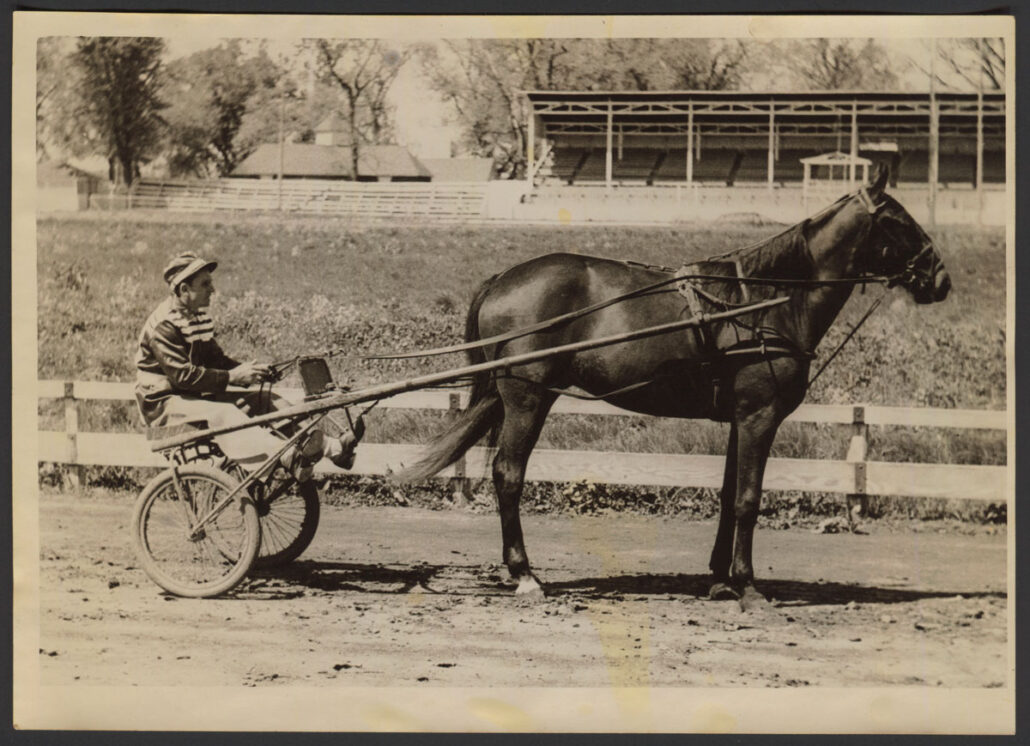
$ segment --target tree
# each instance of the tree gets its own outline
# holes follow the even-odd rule
[[[463,130],[460,149],[473,154],[493,158],[499,175],[520,179],[526,171],[525,153],[528,134],[521,92],[525,90],[598,90],[725,89],[739,85],[747,57],[745,48],[741,43],[710,40],[621,39],[613,40],[555,39],[477,39],[445,42],[438,48],[427,48],[422,55],[422,68],[431,85],[450,103]]]
[[[671,79],[663,80],[656,87],[662,89],[708,90],[725,90],[739,88],[749,60],[749,51],[741,41],[708,39],[700,40],[667,40],[656,40],[654,51],[659,61],[668,69]]]
[[[786,75],[794,87],[811,90],[880,90],[897,88],[898,80],[885,49],[874,40],[817,38],[794,41],[773,47],[782,55]]]
[[[1003,90],[1005,81],[1005,52],[1003,38],[959,38],[951,39],[923,40],[921,44],[916,44],[906,57],[908,65],[921,73],[925,82],[921,87],[925,90],[932,76],[934,86],[939,89],[962,90],[979,90],[981,85],[985,91]]]
[[[37,43],[36,94],[36,142],[37,158],[53,157],[54,153],[62,151],[72,138],[71,133],[79,128],[74,115],[77,99],[74,94],[78,90],[76,69],[69,64],[69,56],[74,49],[74,40],[66,37],[41,37]]]
[[[91,37],[79,39],[70,60],[79,74],[78,103],[73,114],[80,125],[70,137],[70,144],[77,153],[102,153],[107,156],[111,169],[112,181],[129,186],[138,174],[139,166],[158,152],[165,124],[160,113],[166,106],[160,97],[161,56],[164,50],[164,41],[157,38],[127,37]]]
[[[391,110],[386,100],[387,94],[401,68],[412,56],[413,48],[407,47],[399,51],[381,40],[359,39],[338,40],[316,39],[313,43],[316,55],[315,70],[320,81],[335,86],[342,96],[342,116],[347,125],[348,144],[351,154],[353,177],[357,180],[360,147],[364,144],[384,142],[392,136]]]
[[[518,39],[506,40],[478,40],[444,41],[441,49],[428,48],[423,55],[423,70],[430,83],[453,108],[462,127],[460,150],[493,159],[496,172],[511,178],[521,176],[525,168],[526,117],[522,109],[519,91],[528,88],[551,88],[557,80],[567,79],[561,58],[569,52],[563,40]]]
[[[939,41],[937,47],[939,59],[943,61],[944,65],[937,65],[935,70],[939,83],[946,87],[979,90],[981,84],[985,90],[1003,90],[1005,78],[1005,58],[1004,41],[1000,38],[964,38]]]
[[[274,88],[283,73],[263,51],[245,58],[239,40],[231,40],[170,63],[167,67],[165,93],[171,103],[165,115],[168,125],[168,156],[169,168],[173,175],[184,174],[207,176],[213,171],[219,175],[229,174],[258,144],[240,137],[245,118],[256,108],[269,105],[268,96],[262,96],[263,88]]]

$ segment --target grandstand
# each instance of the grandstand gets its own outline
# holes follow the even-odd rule
[[[651,150],[635,148],[625,150],[623,158],[614,158],[612,181],[622,185],[686,182],[686,148]],[[751,150],[714,150],[695,160],[692,181],[701,184],[767,183],[768,179],[766,151]],[[569,185],[605,182],[605,155],[603,150],[566,148],[557,148],[555,160],[550,172],[556,181]],[[925,184],[929,177],[930,152],[923,150],[910,150],[898,156],[860,149],[858,155],[884,164],[891,169],[891,183]],[[938,180],[942,187],[963,186],[976,187],[976,155],[971,153],[940,153]],[[774,161],[773,182],[776,186],[800,185],[804,176],[801,159],[818,154],[818,149],[782,151]],[[984,183],[1002,184],[1005,176],[1005,161],[1003,153],[984,152],[983,157]]]
[[[652,188],[668,194],[668,187],[698,189],[766,186],[770,190],[800,188],[803,181],[802,159],[831,152],[844,152],[854,161],[863,158],[889,166],[892,187],[937,194],[937,190],[998,191],[1005,180],[1005,96],[1001,93],[910,93],[855,91],[827,91],[780,93],[708,91],[631,92],[627,91],[528,91],[529,117],[528,160],[533,165],[538,140],[549,141],[554,156],[541,168],[531,168],[545,194],[579,188],[596,195],[597,187],[626,189]],[[539,198],[541,188],[534,188],[527,201]]]

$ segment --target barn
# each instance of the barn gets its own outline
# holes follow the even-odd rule
[[[281,173],[284,179],[323,179],[374,182],[426,182],[431,180],[433,174],[421,162],[404,147],[399,145],[363,145],[358,149],[357,176],[354,172],[352,151],[345,133],[343,121],[336,114],[330,114],[315,129],[315,143],[290,142],[262,144],[236,167],[230,177],[244,178],[275,179]]]
[[[85,210],[89,205],[90,196],[100,191],[101,184],[106,184],[106,178],[64,162],[44,161],[36,163],[37,197],[36,210],[41,212]]]

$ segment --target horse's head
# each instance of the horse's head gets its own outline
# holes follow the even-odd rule
[[[945,300],[951,287],[951,282],[940,255],[930,238],[922,228],[898,202],[884,192],[888,175],[888,170],[880,165],[871,183],[859,191],[858,195],[872,216],[872,227],[866,244],[865,271],[894,278],[892,282],[907,288],[917,303],[925,304]]]

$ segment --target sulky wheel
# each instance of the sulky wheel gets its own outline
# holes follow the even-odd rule
[[[168,592],[185,597],[211,597],[226,593],[241,582],[253,565],[261,543],[261,527],[256,508],[248,495],[238,496],[226,505],[201,528],[196,528],[198,522],[229,496],[239,483],[223,471],[204,465],[192,464],[178,469],[177,475],[171,470],[161,473],[146,486],[136,503],[133,522],[137,550],[144,570],[155,583]]]
[[[291,479],[271,485],[265,498],[258,500],[256,505],[260,518],[262,541],[255,564],[256,568],[271,568],[290,563],[306,550],[314,537],[320,518],[320,499],[317,487],[311,480],[301,483]]]

